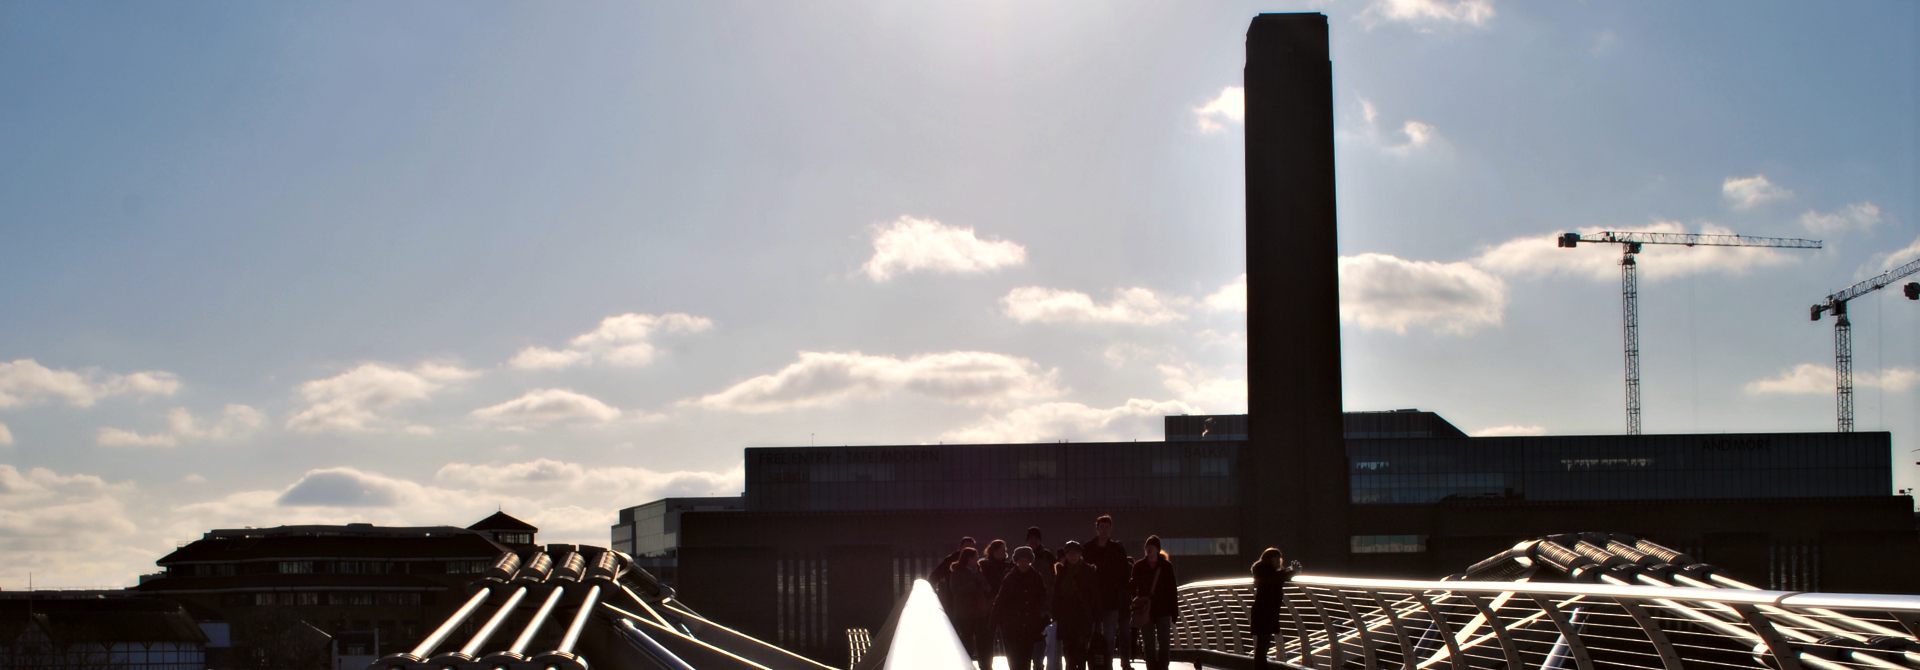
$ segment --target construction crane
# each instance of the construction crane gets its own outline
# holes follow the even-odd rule
[[[1835,314],[1834,339],[1836,386],[1836,412],[1839,432],[1851,432],[1853,428],[1853,385],[1850,322],[1847,313],[1847,304],[1851,300],[1888,286],[1901,279],[1920,272],[1920,259],[1916,259],[1827,296],[1824,302],[1811,306],[1810,319],[1817,322],[1825,311]],[[1920,300],[1920,282],[1909,282],[1902,290],[1908,300]]]
[[[1656,244],[1664,245],[1822,249],[1822,241],[1791,238],[1775,238],[1725,234],[1703,234],[1603,231],[1587,236],[1577,233],[1564,233],[1558,239],[1557,246],[1561,248],[1576,248],[1581,242],[1623,244],[1622,271],[1622,298],[1627,434],[1637,435],[1642,433],[1640,387],[1640,374],[1637,302],[1636,255],[1642,251],[1643,245]]]

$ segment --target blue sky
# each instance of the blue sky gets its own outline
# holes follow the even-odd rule
[[[1807,322],[1806,307],[1830,292],[1920,253],[1916,186],[1919,9],[1909,3],[1516,3],[1493,0],[1341,0],[1318,3],[413,3],[0,3],[0,414],[0,587],[124,585],[167,550],[211,527],[309,522],[468,523],[498,505],[541,526],[549,539],[603,543],[615,509],[665,495],[738,492],[742,446],[1157,438],[1163,413],[1244,411],[1244,316],[1232,290],[1244,268],[1242,142],[1236,100],[1247,20],[1258,11],[1323,11],[1333,30],[1347,408],[1436,410],[1472,433],[1577,435],[1622,429],[1616,249],[1553,249],[1551,235],[1573,229],[1717,230],[1826,240],[1824,251],[1650,250],[1641,261],[1645,418],[1648,432],[1820,431],[1833,428],[1831,324]],[[1884,291],[1854,304],[1859,428],[1893,431],[1897,463],[1920,447],[1920,306]],[[1908,465],[1894,487],[1920,483]]]

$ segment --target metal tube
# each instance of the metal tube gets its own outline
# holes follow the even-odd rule
[[[496,630],[512,612],[514,608],[525,595],[527,590],[524,586],[515,590],[488,621],[483,625],[459,652],[468,656],[474,656]]]
[[[566,633],[556,651],[571,653],[581,634],[586,622],[590,617],[598,601],[601,590],[599,584],[590,587]]]
[[[486,590],[480,590],[473,594],[463,606],[451,615],[432,633],[411,651],[412,657],[425,658],[478,608],[487,598],[491,593]]]
[[[552,590],[548,597],[507,651],[516,654],[523,654],[534,636],[544,623],[558,603],[564,592],[563,588],[557,587]]]
[[[628,637],[636,642],[659,663],[673,670],[694,670],[694,668],[637,627],[631,619],[620,619],[620,625],[622,630]]]

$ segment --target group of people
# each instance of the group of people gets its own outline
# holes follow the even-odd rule
[[[1040,528],[1028,528],[1025,543],[1009,552],[1006,541],[995,539],[979,550],[973,537],[961,538],[960,547],[937,565],[928,577],[973,660],[990,669],[997,640],[1013,670],[1042,670],[1047,660],[1049,631],[1055,642],[1051,667],[1072,670],[1106,666],[1110,658],[1130,662],[1133,636],[1143,636],[1148,668],[1167,669],[1172,622],[1178,617],[1175,570],[1157,535],[1146,538],[1140,558],[1131,557],[1122,543],[1112,538],[1113,519],[1104,515],[1095,520],[1093,537],[1085,542],[1067,541],[1057,555],[1046,547]]]

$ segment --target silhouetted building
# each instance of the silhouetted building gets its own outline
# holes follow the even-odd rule
[[[181,603],[197,621],[228,623],[234,647],[234,658],[209,658],[209,667],[234,667],[266,657],[294,659],[303,668],[316,658],[323,665],[330,654],[359,658],[361,665],[423,635],[423,627],[439,621],[462,602],[466,587],[508,546],[495,536],[532,545],[536,528],[500,512],[469,529],[451,526],[415,527],[381,527],[368,524],[285,526],[271,528],[214,530],[158,560],[162,574],[145,580],[133,590]]]
[[[1186,580],[1243,574],[1250,554],[1263,547],[1242,520],[1264,482],[1249,474],[1259,442],[1234,434],[1247,415],[1166,417],[1166,442],[762,448],[745,449],[746,489],[743,512],[683,512],[676,563],[682,593],[743,630],[830,660],[844,647],[844,629],[875,626],[915,578],[925,576],[961,535],[1021,543],[1026,526],[1040,525],[1050,546],[1091,536],[1091,519],[1106,512],[1117,517],[1116,535],[1135,556],[1146,534],[1160,534]],[[1888,433],[1815,433],[1471,438],[1431,411],[1401,410],[1344,414],[1348,534],[1340,539],[1349,575],[1433,578],[1454,572],[1521,539],[1581,528],[1640,534],[1725,566],[1749,581],[1779,588],[1901,591],[1919,587],[1901,561],[1920,559],[1920,543],[1911,526],[1911,498],[1886,495],[1893,477]]]
[[[740,511],[745,509],[744,498],[739,496],[724,497],[688,497],[668,498],[619,510],[617,523],[611,527],[611,548],[629,555],[635,565],[654,575],[661,583],[671,586],[677,581],[679,534],[681,514],[691,511]]]
[[[530,524],[509,515],[500,510],[495,513],[469,526],[468,529],[482,534],[499,544],[517,549],[534,546],[534,539],[538,529]]]
[[[207,667],[208,637],[180,605],[166,600],[131,596],[124,592],[52,592],[5,593],[0,599],[0,670],[201,670]]]

